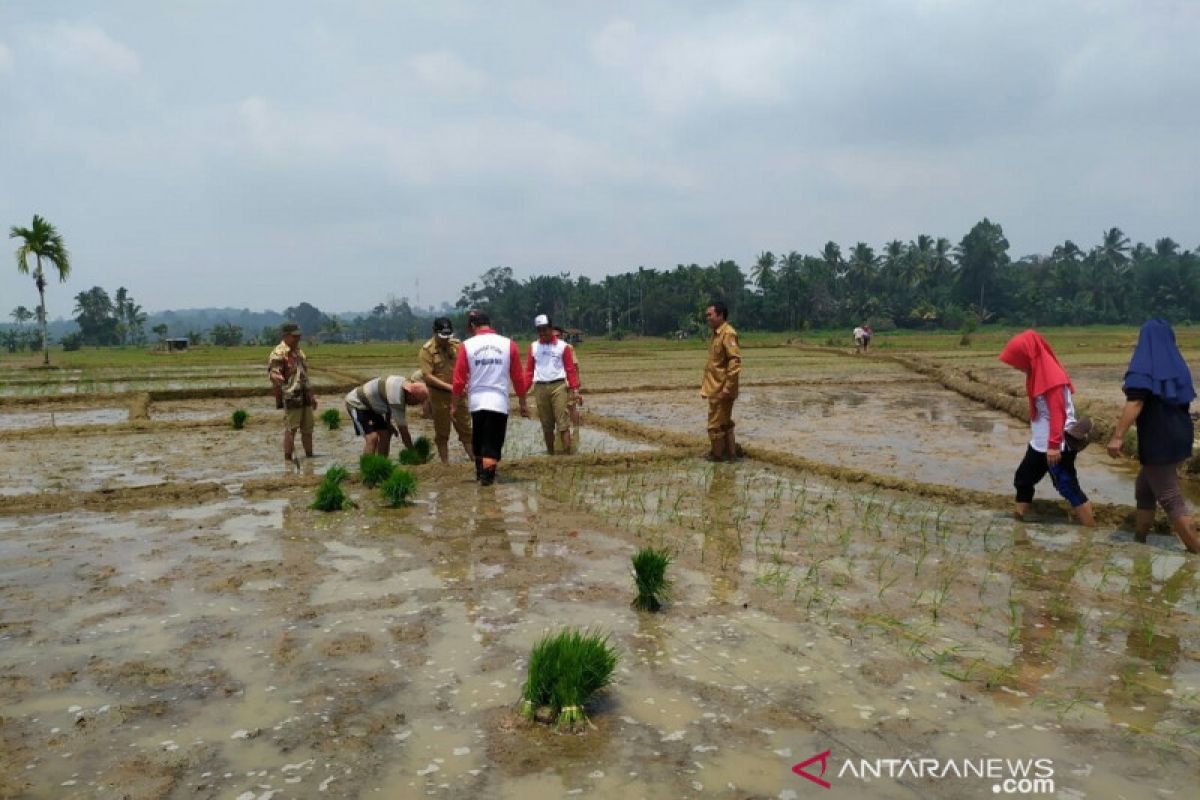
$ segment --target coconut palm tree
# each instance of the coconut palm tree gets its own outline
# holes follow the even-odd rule
[[[39,293],[38,319],[40,324],[44,364],[49,366],[47,324],[44,292],[47,281],[43,269],[43,259],[50,263],[57,271],[60,282],[65,282],[70,272],[70,257],[62,237],[51,223],[35,214],[30,228],[15,226],[10,227],[9,239],[20,239],[22,243],[15,253],[18,269],[21,274],[32,274]],[[31,272],[29,260],[30,255],[34,257],[35,265]]]

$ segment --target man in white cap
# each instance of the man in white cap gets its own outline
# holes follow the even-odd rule
[[[572,437],[570,408],[579,398],[580,383],[572,346],[558,337],[549,317],[540,313],[533,320],[538,337],[530,346],[526,368],[526,384],[532,386],[548,454],[555,454],[555,432],[561,440],[561,454],[572,453]]]
[[[424,383],[407,381],[401,376],[393,375],[373,379],[350,391],[345,398],[346,409],[357,435],[364,437],[363,454],[389,455],[391,438],[394,431],[398,434],[406,447],[412,447],[413,443],[406,419],[406,406],[421,406],[429,396]]]
[[[529,417],[526,398],[527,387],[520,363],[518,348],[514,341],[500,335],[491,327],[488,315],[481,311],[472,311],[468,316],[468,330],[472,335],[459,348],[454,370],[451,415],[467,394],[473,429],[473,448],[476,460],[476,478],[484,487],[494,483],[507,429],[510,385],[518,396],[521,416]]]

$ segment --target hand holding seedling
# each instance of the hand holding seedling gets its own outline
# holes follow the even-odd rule
[[[1106,449],[1109,456],[1115,458],[1119,457],[1121,454],[1121,449],[1123,441],[1122,438],[1114,435],[1107,444]]]

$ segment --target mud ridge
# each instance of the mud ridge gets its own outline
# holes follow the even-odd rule
[[[148,391],[105,393],[52,394],[37,396],[14,396],[0,397],[0,410],[21,409],[33,407],[43,409],[49,406],[95,404],[130,405],[138,395],[148,395],[151,402],[183,400],[238,398],[261,398],[270,396],[270,387],[264,382],[264,386],[218,387],[152,390]],[[314,388],[318,396],[329,394],[343,394],[361,384],[361,380],[348,380],[346,376],[339,374],[341,382],[332,384],[317,384]],[[314,372],[327,372],[327,369]]]

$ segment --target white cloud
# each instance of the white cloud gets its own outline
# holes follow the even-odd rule
[[[697,107],[726,103],[776,106],[789,99],[789,86],[802,56],[806,38],[802,19],[762,18],[741,13],[716,15],[700,20],[697,24],[662,34],[641,31],[623,18],[608,23],[589,43],[593,57],[604,67],[629,73],[629,78],[643,91],[652,107],[661,114],[683,113]]]
[[[436,92],[443,94],[468,95],[477,93],[487,86],[489,80],[485,74],[466,64],[459,56],[452,52],[443,50],[420,53],[408,60],[414,74],[422,84]]]
[[[58,63],[69,68],[90,72],[99,71],[126,77],[138,74],[141,68],[141,60],[132,49],[109,36],[102,28],[89,25],[72,25],[60,23],[43,33],[34,36],[34,43],[49,54]]]
[[[575,187],[592,182],[610,185],[636,185],[644,182],[681,190],[698,184],[699,177],[686,168],[624,153],[603,142],[538,121],[508,117],[476,117],[464,122],[443,122],[419,126],[385,125],[357,113],[321,111],[289,112],[260,97],[247,97],[237,106],[247,145],[259,160],[290,169],[316,169],[383,168],[393,179],[406,184],[435,187],[447,181],[504,187],[542,181]]]
[[[590,45],[591,52],[598,62],[605,66],[615,67],[628,65],[634,60],[637,48],[637,30],[633,23],[625,19],[618,19],[610,22],[597,34],[593,38]]]

